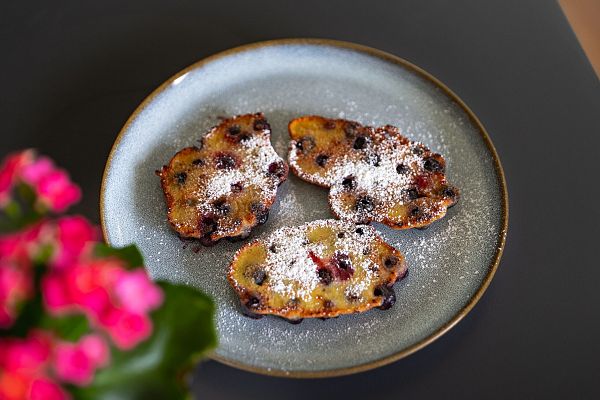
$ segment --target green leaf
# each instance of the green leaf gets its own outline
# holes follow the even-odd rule
[[[48,315],[45,315],[40,324],[40,327],[51,331],[63,340],[74,342],[79,340],[83,335],[90,332],[90,328],[88,320],[86,316],[82,314],[71,314],[57,317]]]
[[[113,400],[150,399],[185,399],[188,395],[182,379],[197,360],[208,350],[216,346],[217,340],[214,325],[214,304],[209,297],[190,287],[159,282],[165,294],[165,304],[152,314],[154,330],[150,338],[131,351],[125,352],[113,348],[110,366],[98,372],[93,383],[86,388],[71,388],[75,399],[109,399]]]
[[[121,248],[117,248],[111,247],[103,243],[98,243],[95,247],[94,251],[96,256],[101,257],[116,257],[126,262],[129,266],[131,268],[139,267],[144,265],[143,257],[136,245],[129,245]]]

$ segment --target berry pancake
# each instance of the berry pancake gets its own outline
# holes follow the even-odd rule
[[[447,209],[458,201],[458,190],[447,183],[445,175],[445,161],[442,156],[431,151],[421,143],[411,141],[400,134],[398,128],[389,125],[377,128],[363,126],[356,122],[338,119],[328,119],[317,116],[306,116],[292,120],[289,124],[290,142],[288,157],[291,169],[300,178],[311,183],[329,188],[329,200],[332,211],[339,218],[357,223],[380,222],[395,229],[423,228],[446,214]]]
[[[407,274],[407,270],[402,253],[385,242],[372,227],[333,219],[313,221],[300,226],[280,228],[264,239],[251,242],[237,252],[229,268],[228,280],[240,298],[243,310],[249,316],[258,317],[264,314],[273,314],[294,321],[309,317],[331,318],[343,314],[362,312],[375,307],[386,309],[394,305],[395,297],[392,285]]]
[[[197,238],[205,245],[210,245],[222,238],[245,238],[256,225],[265,223],[268,217],[269,210],[276,197],[278,186],[287,179],[288,166],[276,153],[270,143],[270,127],[262,113],[237,116],[224,120],[220,124],[209,131],[200,141],[200,145],[183,149],[172,158],[168,165],[157,171],[165,195],[169,222],[175,231],[183,238]]]

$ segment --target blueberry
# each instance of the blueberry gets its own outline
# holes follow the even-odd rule
[[[346,297],[346,299],[350,302],[354,302],[358,300],[359,300],[360,297],[358,295],[354,294],[348,294]]]
[[[223,215],[225,215],[229,213],[231,208],[229,204],[227,204],[226,200],[221,198],[222,199],[218,199],[213,202],[213,205],[218,212]]]
[[[228,128],[228,133],[233,136],[235,136],[241,133],[241,129],[239,125],[233,125]]]
[[[421,147],[415,146],[412,151],[413,153],[414,154],[419,156],[423,154],[424,150]]]
[[[336,125],[334,121],[330,120],[329,120],[324,123],[324,128],[329,130],[334,129],[335,129]]]
[[[330,300],[324,300],[323,303],[323,307],[326,309],[332,309],[334,307],[334,303]]]
[[[344,131],[347,137],[349,138],[353,138],[358,132],[358,124],[357,124],[353,122],[347,122],[344,127]]]
[[[354,176],[352,175],[345,177],[342,181],[342,185],[345,189],[350,190],[355,188],[356,186],[356,181]]]
[[[187,173],[185,172],[180,172],[175,175],[175,178],[178,184],[182,185],[185,184],[185,183],[187,179]]]
[[[351,262],[349,256],[346,254],[337,254],[334,259],[338,267],[342,269],[347,270],[351,269]]]
[[[404,174],[408,172],[409,170],[409,169],[406,165],[401,163],[396,166],[396,172],[399,174]]]
[[[201,219],[199,229],[202,232],[203,236],[209,236],[218,229],[218,225],[216,219],[211,216],[206,216]]]
[[[445,197],[454,198],[456,195],[455,191],[450,187],[446,187],[442,192],[442,195]]]
[[[253,125],[253,129],[256,131],[260,131],[271,128],[265,119],[258,119],[254,121]]]
[[[315,146],[315,140],[310,136],[305,136],[300,139],[300,140],[296,142],[296,148],[300,150],[305,154],[311,151]]]
[[[345,237],[345,236],[344,232],[339,232],[337,235],[337,237],[341,239]]]
[[[421,211],[419,207],[418,206],[414,206],[410,211],[410,215],[414,217],[420,214]]]
[[[356,229],[355,232],[360,235],[363,235],[364,233],[364,232],[363,228],[360,228],[360,227]]]
[[[423,165],[424,169],[431,172],[443,172],[443,168],[442,165],[437,159],[433,158],[426,158]]]
[[[216,163],[216,167],[219,169],[230,169],[235,167],[236,166],[236,162],[234,158],[230,155],[226,154],[222,154],[217,157]]]
[[[414,200],[418,198],[419,198],[419,194],[417,190],[414,188],[409,188],[411,189],[406,189],[405,192],[406,197],[410,200]]]
[[[257,270],[253,273],[253,277],[252,275],[255,284],[259,286],[261,286],[264,282],[266,280],[267,276],[266,272],[263,270]]]
[[[381,158],[378,154],[369,154],[367,158],[367,162],[371,165],[376,167],[380,166]]]
[[[380,295],[384,297],[382,304],[378,308],[382,310],[386,310],[390,308],[394,305],[396,301],[396,297],[393,288],[386,286],[380,286],[374,289],[374,295],[379,297]]]
[[[260,300],[258,298],[254,297],[250,297],[246,303],[247,306],[252,307],[256,307],[260,302]]]
[[[256,223],[260,225],[266,223],[268,219],[269,213],[269,211],[263,204],[259,203],[252,203],[250,206],[250,210],[256,217]]]
[[[325,285],[329,285],[333,281],[333,277],[331,273],[328,269],[324,268],[322,268],[317,271],[320,281]]]
[[[362,196],[358,198],[357,199],[355,205],[356,210],[359,212],[369,212],[373,211],[374,207],[374,203],[372,199],[368,196]]]
[[[329,158],[330,157],[324,154],[319,154],[315,159],[316,164],[320,166],[320,167],[324,167],[327,162],[327,161]]]
[[[391,255],[392,256],[388,256],[384,261],[384,264],[386,268],[391,268],[397,265],[399,261],[398,257]]]
[[[358,136],[355,140],[353,146],[354,149],[359,150],[363,149],[366,147],[367,143],[367,138],[363,136]]]

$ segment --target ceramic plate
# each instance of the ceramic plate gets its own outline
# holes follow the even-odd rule
[[[230,365],[267,374],[310,377],[338,375],[372,368],[396,360],[430,343],[458,322],[476,303],[494,275],[503,248],[507,222],[507,197],[502,169],[490,139],[472,112],[444,85],[419,68],[399,58],[380,51],[353,44],[319,40],[283,40],[255,44],[233,49],[196,63],[164,83],[143,102],[127,122],[116,141],[107,162],[101,195],[101,218],[106,241],[117,246],[135,243],[141,249],[152,277],[192,285],[213,296],[218,306],[216,322],[221,343],[211,357]],[[381,225],[374,225],[388,241],[405,253],[410,271],[409,277],[396,285],[397,303],[388,311],[376,310],[329,320],[307,320],[295,326],[273,316],[254,321],[241,315],[237,299],[226,280],[226,269],[235,251],[243,244],[224,241],[209,249],[183,243],[169,227],[158,177],[153,174],[181,148],[193,145],[199,137],[218,122],[218,117],[263,111],[272,127],[272,145],[284,159],[288,142],[287,121],[307,113],[349,119],[375,126],[390,124],[398,126],[408,138],[420,141],[446,158],[448,180],[461,189],[461,202],[427,230],[394,231]],[[301,181],[291,174],[289,180],[281,186],[268,222],[254,231],[252,238],[263,237],[277,228],[330,217],[326,190]]]

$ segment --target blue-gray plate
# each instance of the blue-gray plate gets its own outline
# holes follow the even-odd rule
[[[420,349],[442,335],[470,311],[486,289],[498,265],[506,235],[508,212],[506,186],[499,159],[484,128],[467,106],[441,82],[419,68],[393,55],[355,44],[323,40],[294,39],[264,42],[232,49],[196,63],[165,82],[138,107],[121,131],[108,158],[101,193],[101,219],[106,241],[117,246],[135,243],[141,249],[152,277],[192,285],[213,296],[217,305],[216,322],[220,344],[210,357],[230,365],[265,374],[302,377],[331,376],[361,371],[389,363]],[[461,189],[461,202],[426,230],[394,230],[375,224],[385,239],[405,253],[410,271],[408,278],[396,284],[397,302],[389,311],[376,310],[329,320],[306,320],[297,326],[271,316],[256,321],[241,315],[235,294],[226,281],[226,268],[241,243],[221,242],[207,249],[184,244],[167,224],[165,204],[158,177],[153,174],[181,148],[193,145],[204,132],[218,123],[218,117],[263,111],[272,127],[272,143],[278,153],[285,158],[288,139],[287,122],[306,113],[348,119],[375,126],[390,124],[398,126],[406,137],[420,141],[446,158],[448,180]],[[291,176],[280,188],[268,222],[254,231],[252,237],[263,237],[278,227],[331,217],[326,191]]]

